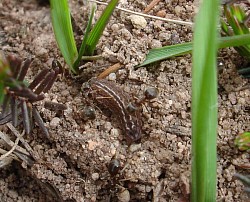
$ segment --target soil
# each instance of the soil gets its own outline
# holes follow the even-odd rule
[[[159,91],[159,97],[142,105],[142,121],[143,136],[140,143],[132,144],[129,148],[124,139],[123,134],[111,113],[105,113],[96,106],[96,118],[92,120],[85,120],[83,116],[85,107],[90,103],[81,90],[82,82],[69,76],[59,76],[51,90],[46,95],[45,101],[51,101],[64,104],[68,107],[61,115],[44,107],[44,101],[36,104],[50,133],[49,139],[45,137],[37,126],[31,134],[24,137],[40,159],[30,167],[19,161],[13,161],[4,167],[0,169],[0,198],[2,202],[13,201],[158,201],[187,201],[190,193],[191,139],[191,55],[166,60],[149,67],[134,68],[143,61],[150,48],[192,41],[192,27],[178,25],[148,18],[144,18],[138,23],[131,14],[115,10],[97,47],[96,54],[101,54],[104,58],[94,62],[89,62],[83,65],[85,82],[91,77],[96,76],[109,66],[119,62],[124,66],[114,74],[106,77],[133,97],[140,98],[148,87],[156,87]],[[249,85],[249,80],[243,78],[237,73],[236,64],[243,59],[232,49],[222,49],[219,54],[221,69],[218,76],[219,84],[218,104],[219,108],[218,143],[218,170],[217,197],[218,201],[248,201],[247,196],[243,191],[243,184],[233,177],[236,172],[246,174],[247,170],[242,167],[249,165],[249,153],[240,151],[235,147],[234,142],[235,136],[250,129],[249,105],[250,101],[250,89],[241,87]],[[30,80],[45,67],[51,67],[52,59],[57,59],[64,65],[63,59],[58,49],[52,29],[49,6],[45,1],[23,0],[0,0],[0,48],[5,54],[12,53],[24,59],[31,56],[34,60],[26,78]],[[197,8],[197,1],[181,0],[161,1],[148,13],[152,15],[158,15],[168,18],[188,21],[192,22]],[[70,4],[73,17],[80,27],[86,24],[88,8],[82,1],[70,0]],[[122,0],[118,6],[141,13],[152,0]],[[108,170],[113,159],[118,160],[121,165],[117,175],[110,174]],[[95,20],[99,17],[105,6],[97,5]],[[8,133],[6,127],[2,126],[1,130]],[[78,32],[77,39],[82,38]]]

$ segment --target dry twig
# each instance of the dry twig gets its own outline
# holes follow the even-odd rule
[[[20,134],[16,129],[11,123],[8,123],[6,124],[7,126],[13,133],[17,138],[20,138],[20,140],[25,148],[33,158],[37,161],[41,158],[33,151],[33,150],[30,146]]]
[[[119,63],[117,63],[109,67],[98,76],[99,79],[105,78],[107,76],[111,73],[115,72],[119,69],[120,69],[122,65]]]
[[[161,1],[162,0],[152,0],[150,4],[144,9],[144,13],[148,13],[155,5]]]
[[[16,138],[15,142],[11,149],[6,153],[0,156],[0,161],[4,160],[6,158],[11,154],[13,153],[13,152],[16,148],[18,144],[20,139],[24,134],[24,131],[20,136]]]

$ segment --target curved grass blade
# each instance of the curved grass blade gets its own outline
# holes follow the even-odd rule
[[[194,34],[193,55],[192,80],[192,183],[191,202],[209,202],[216,201],[216,163],[217,159],[216,152],[217,124],[217,69],[216,62],[218,46],[218,32],[217,28],[219,19],[219,0],[210,0],[206,1],[202,1],[199,12],[196,17]]]
[[[74,37],[72,27],[70,13],[68,4],[67,0],[50,0],[51,10],[52,23],[55,35],[56,40],[60,50],[67,64],[69,65],[70,69],[73,73],[77,73],[78,69],[73,66],[74,62],[76,59],[78,54]]]
[[[184,55],[192,52],[193,44],[192,42],[186,42],[188,43],[176,44],[178,45],[167,46],[160,48],[151,49],[146,57],[146,60],[141,64],[136,67],[139,67],[144,66],[152,63],[167,59],[173,57]],[[218,42],[219,44],[219,48],[234,47],[250,44],[250,34],[246,34],[242,35],[233,36],[225,37],[221,37]]]
[[[96,8],[97,7],[93,5],[95,4],[93,4],[90,16],[88,22],[84,36],[79,52],[78,57],[75,62],[74,65],[75,70],[78,66],[82,58],[82,56],[86,54],[86,45],[89,34],[91,30],[91,26],[94,15],[94,13]]]
[[[107,23],[115,8],[119,0],[111,0],[109,4],[107,6],[99,19],[91,31],[87,40],[86,45],[86,55],[93,55],[94,51],[99,40],[105,28]]]

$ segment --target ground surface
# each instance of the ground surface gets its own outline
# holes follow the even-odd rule
[[[83,109],[87,104],[80,89],[81,83],[69,77],[60,76],[51,90],[46,96],[46,100],[65,104],[67,108],[61,116],[44,108],[42,103],[38,104],[41,114],[50,132],[49,140],[36,128],[31,135],[24,137],[44,163],[37,162],[31,167],[27,167],[19,162],[15,161],[0,170],[0,201],[130,201],[149,201],[186,201],[189,191],[191,132],[190,102],[191,98],[191,55],[164,61],[150,68],[140,68],[135,71],[134,66],[142,62],[150,48],[190,41],[192,37],[192,31],[190,27],[166,23],[158,20],[146,19],[146,25],[132,23],[130,14],[119,11],[115,11],[97,47],[97,53],[102,54],[104,58],[100,61],[86,64],[86,79],[99,74],[108,66],[118,62],[124,64],[123,68],[108,77],[132,96],[138,97],[142,96],[145,89],[151,86],[157,87],[160,92],[158,98],[142,107],[143,135],[141,142],[128,147],[123,139],[122,133],[113,117],[97,109],[95,120],[84,121],[82,115]],[[240,89],[249,82],[237,74],[235,63],[239,58],[234,50],[227,49],[220,52],[220,58],[222,69],[219,74],[219,104],[218,153],[218,201],[247,201],[246,196],[242,190],[242,184],[233,178],[235,172],[246,172],[239,166],[243,164],[249,164],[249,154],[238,151],[233,142],[237,134],[249,130],[249,111],[245,110],[250,103],[250,89]],[[37,1],[31,0],[0,0],[0,49],[8,53],[14,53],[23,58],[30,56],[35,57],[30,71],[27,75],[29,79],[44,67],[50,67],[53,59],[63,60],[58,50],[53,34],[50,19],[50,13],[48,5],[39,5]],[[193,21],[196,8],[193,1],[184,0],[180,1],[162,1],[148,13],[152,15],[160,15],[164,17],[188,21]],[[81,1],[70,1],[73,16],[80,27],[85,23],[87,8]],[[150,2],[149,0],[122,0],[119,6],[135,11],[142,12]],[[114,158],[120,161],[123,170],[115,177],[110,176],[107,166]],[[104,7],[98,5],[95,18],[97,19]],[[6,131],[5,126],[0,129]]]

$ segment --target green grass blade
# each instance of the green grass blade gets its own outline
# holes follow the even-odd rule
[[[89,55],[93,55],[94,51],[99,40],[102,34],[104,29],[105,29],[107,22],[108,24],[109,19],[113,12],[119,0],[111,0],[109,4],[107,6],[99,19],[91,31],[87,40],[86,45],[86,54]]]
[[[169,46],[167,46],[160,48],[151,49],[148,54],[145,61],[141,64],[136,67],[139,67],[144,66],[152,63],[167,59],[173,57],[187,54],[192,52],[193,44],[192,42],[187,42],[189,43],[185,43]],[[223,37],[219,38],[219,48],[234,47],[246,45],[246,44],[250,44],[250,34],[245,34],[243,35],[238,35],[226,37]]]
[[[196,16],[196,20],[194,34],[193,57],[192,80],[192,183],[191,202],[216,202],[216,141],[217,127],[217,72],[216,61],[218,45],[217,30],[219,15],[219,0],[206,0],[202,2],[198,15]]]
[[[233,47],[244,46],[242,45],[250,44],[250,34],[246,34],[242,35],[237,35],[226,37],[219,38],[219,48]]]
[[[91,26],[94,15],[96,7],[97,6],[93,6],[96,4],[93,4],[90,16],[88,22],[85,33],[83,39],[79,52],[78,57],[74,64],[74,68],[78,68],[80,62],[82,58],[82,56],[86,54],[86,47],[87,39],[88,39],[91,28]]]
[[[137,66],[139,67],[144,66],[152,63],[167,59],[173,57],[182,55],[186,54],[191,53],[192,49],[192,42],[187,42],[189,43],[176,44],[178,45],[165,46],[161,48],[159,48],[151,49],[147,55],[145,61],[141,64]]]
[[[50,0],[51,9],[51,13],[53,29],[54,31],[56,40],[60,50],[67,64],[69,65],[70,69],[73,73],[77,73],[78,69],[74,69],[73,65],[75,60],[76,60],[78,54],[72,28],[70,13],[68,4],[67,0]]]
[[[12,74],[9,64],[9,63],[3,53],[0,50],[0,105],[2,104],[5,94],[5,88],[8,86],[7,81],[10,77],[11,79]]]
[[[3,102],[5,94],[4,88],[4,84],[1,80],[0,83],[0,106]]]

